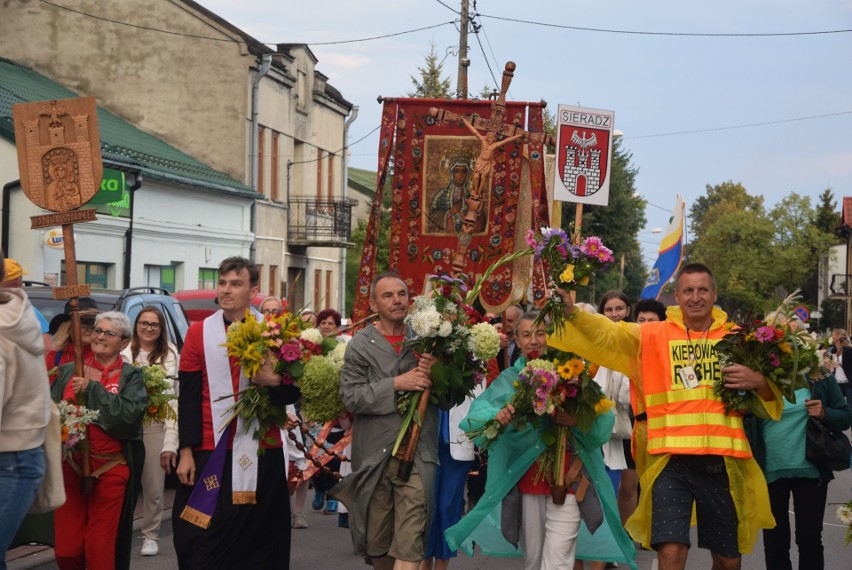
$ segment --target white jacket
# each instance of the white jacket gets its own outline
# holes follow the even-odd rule
[[[44,443],[45,431],[50,415],[50,403],[49,384],[44,356],[45,350],[41,327],[33,308],[23,290],[19,288],[0,289],[0,452],[23,451],[39,447]]]
[[[468,397],[460,404],[454,407],[449,410],[449,427],[450,449],[451,457],[458,461],[472,461],[474,458],[474,444],[466,437],[464,431],[458,426],[466,416],[470,408],[473,399],[480,395],[485,389],[484,382],[475,387],[472,396]]]
[[[628,377],[621,373],[601,366],[594,379],[601,387],[604,393],[613,399],[617,408],[617,412],[622,413],[630,407],[630,382]],[[622,470],[627,468],[627,464],[624,447],[623,440],[612,436],[607,443],[603,445],[604,460],[606,467],[612,470]],[[611,387],[608,382],[613,383]]]

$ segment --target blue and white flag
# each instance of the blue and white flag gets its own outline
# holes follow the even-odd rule
[[[673,212],[660,245],[658,257],[648,278],[640,297],[658,299],[664,285],[673,277],[678,270],[682,259],[683,251],[684,217],[684,202],[682,196],[678,194]]]

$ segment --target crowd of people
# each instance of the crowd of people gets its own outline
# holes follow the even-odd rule
[[[798,391],[792,404],[761,373],[738,364],[721,368],[710,347],[730,330],[728,316],[715,305],[717,292],[711,269],[697,263],[684,266],[676,276],[673,307],[645,298],[634,303],[620,291],[606,292],[597,307],[574,302],[572,294],[558,289],[568,319],[565,329],[550,336],[534,311],[515,305],[489,318],[503,332],[500,353],[488,365],[487,379],[462,403],[446,410],[430,403],[419,420],[420,436],[409,477],[399,476],[401,453],[391,454],[403,420],[397,406],[399,394],[430,389],[435,355],[416,353],[404,343],[413,335],[405,320],[412,302],[405,282],[394,274],[379,274],[370,286],[369,302],[376,319],[350,336],[336,310],[300,311],[305,324],[346,345],[339,392],[346,411],[329,423],[303,433],[299,389],[266,364],[250,379],[224,347],[228,325],[248,317],[281,314],[287,302],[270,295],[256,308],[250,304],[260,289],[258,267],[250,260],[234,256],[220,263],[217,283],[218,311],[189,328],[181,353],[168,339],[164,314],[145,306],[132,322],[122,312],[101,312],[89,298],[79,299],[79,333],[74,333],[70,307],[50,323],[40,319],[20,287],[23,269],[8,258],[0,272],[0,552],[5,553],[41,486],[46,468],[44,446],[52,402],[76,401],[99,414],[89,429],[85,453],[69,453],[61,464],[66,502],[53,512],[56,563],[61,568],[130,568],[132,514],[140,493],[142,502],[142,556],[158,555],[165,475],[175,471],[178,481],[171,515],[179,568],[289,568],[291,531],[309,527],[305,511],[310,486],[314,492],[311,508],[336,517],[338,526],[349,530],[355,553],[377,569],[445,569],[459,552],[522,557],[524,569],[557,569],[635,567],[636,547],[656,550],[660,569],[685,568],[691,543],[690,526],[697,520],[698,547],[711,550],[714,569],[737,569],[762,533],[766,568],[790,568],[791,531],[787,510],[792,496],[800,568],[824,567],[821,533],[831,472],[808,461],[804,455],[807,418],[816,418],[836,432],[852,427],[852,345],[846,330],[834,329],[824,362],[830,373]],[[512,398],[525,363],[550,347],[574,353],[599,365],[594,380],[614,408],[596,417],[590,429],[580,429],[574,416],[563,411],[530,428],[513,422]],[[226,410],[250,383],[268,388],[272,404],[287,412],[287,423],[253,439],[250,432],[228,424]],[[549,421],[572,432],[564,466],[573,483],[564,501],[554,502],[548,480],[537,475]],[[755,392],[759,407],[751,414],[728,411],[711,388],[689,389],[681,377],[685,369],[724,375],[726,388]],[[149,403],[140,367],[161,365],[175,397],[168,420],[143,422]],[[310,438],[332,446],[346,436],[352,440],[341,456],[306,481],[300,475],[309,468],[303,450]],[[505,430],[484,452],[484,440],[469,440],[464,433],[495,419]],[[75,361],[74,340],[82,345],[82,375]]]

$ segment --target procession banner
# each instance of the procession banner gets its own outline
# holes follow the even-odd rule
[[[664,285],[673,277],[678,270],[682,259],[683,251],[684,217],[684,210],[685,206],[682,196],[678,193],[676,203],[661,242],[658,257],[653,267],[640,297],[658,299]]]
[[[375,271],[375,241],[384,175],[389,175],[389,164],[393,165],[389,268],[400,275],[413,295],[423,291],[429,275],[453,272],[451,258],[458,245],[462,225],[467,209],[465,198],[472,184],[475,163],[480,151],[479,142],[462,123],[435,120],[429,108],[439,108],[461,116],[488,116],[491,111],[491,101],[427,99],[385,99],[379,150],[379,171],[376,195],[368,231],[368,237],[361,263],[353,315],[355,321],[367,315],[369,286]],[[542,144],[526,143],[519,140],[495,150],[491,190],[484,193],[484,203],[465,254],[465,273],[471,280],[482,274],[491,264],[505,254],[527,246],[524,240],[526,230],[548,219]],[[498,269],[483,289],[479,299],[487,311],[499,312],[524,297],[530,280],[530,260],[522,259]],[[506,124],[521,126],[532,132],[542,132],[542,103],[506,102]]]
[[[557,115],[557,161],[554,178],[554,200],[584,204],[604,206],[608,205],[610,181],[614,111],[564,105],[559,105]]]

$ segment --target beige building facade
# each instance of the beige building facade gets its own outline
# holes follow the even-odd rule
[[[4,2],[0,23],[0,56],[28,66],[79,94],[95,96],[98,104],[186,153],[252,187],[264,197],[254,204],[250,232],[254,238],[252,254],[262,268],[261,291],[268,294],[290,295],[292,304],[314,308],[337,307],[341,292],[342,252],[348,238],[349,209],[343,197],[343,173],[344,125],[352,107],[316,68],[317,59],[307,46],[286,44],[268,47],[196,3],[188,0],[152,0],[140,11],[138,3],[119,0],[79,0],[71,11],[36,1]]]

